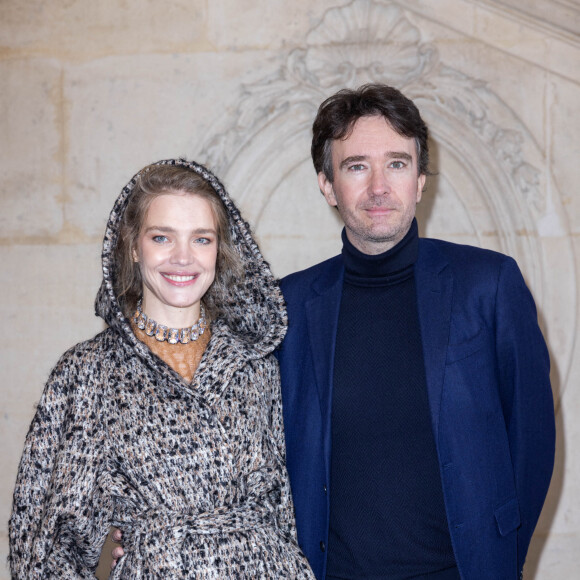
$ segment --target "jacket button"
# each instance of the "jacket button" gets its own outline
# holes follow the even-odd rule
[[[323,552],[325,552],[325,543],[322,541],[320,541],[320,550]]]
[[[323,491],[326,496],[327,493],[327,487],[325,484],[323,487]]]

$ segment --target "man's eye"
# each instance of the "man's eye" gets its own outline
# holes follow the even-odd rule
[[[360,164],[356,164],[349,166],[349,168],[352,171],[360,171],[364,169],[364,165]]]
[[[394,161],[391,163],[391,167],[392,167],[395,169],[401,169],[405,167],[405,163],[402,161]]]

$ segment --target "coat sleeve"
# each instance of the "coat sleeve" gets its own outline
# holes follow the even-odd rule
[[[547,493],[553,469],[555,448],[555,429],[553,401],[549,375],[550,367],[549,354],[537,321],[536,308],[532,297],[515,262],[510,258],[503,263],[498,283],[496,307],[497,357],[499,362],[500,390],[506,423],[519,503],[521,525],[518,531],[518,570],[522,569],[529,544]]]
[[[80,378],[82,366],[69,350],[54,369],[46,386],[27,435],[14,490],[13,507],[9,528],[10,540],[10,562],[12,578],[30,580],[52,578],[68,579],[93,578],[103,543],[108,532],[112,506],[106,492],[111,488],[106,479],[107,474],[104,468],[104,430],[100,424],[94,391],[98,387],[85,376]]]

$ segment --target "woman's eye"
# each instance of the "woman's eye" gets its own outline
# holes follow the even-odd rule
[[[157,243],[164,243],[168,241],[168,239],[166,236],[162,235],[155,235],[157,236],[153,236],[152,240]]]
[[[194,241],[197,243],[202,244],[209,244],[213,241],[209,238],[205,238],[203,237],[202,238],[198,238]]]

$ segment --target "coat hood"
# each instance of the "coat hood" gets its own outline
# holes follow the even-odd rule
[[[286,332],[287,322],[286,310],[281,292],[268,264],[264,259],[252,235],[249,225],[243,218],[222,184],[207,168],[195,162],[182,159],[171,159],[157,162],[153,165],[171,165],[182,166],[192,170],[210,184],[224,204],[228,215],[231,240],[234,247],[241,257],[245,272],[245,277],[228,288],[220,318],[229,328],[231,333],[248,348],[254,351],[257,356],[261,356],[275,349],[281,342]],[[113,277],[117,269],[115,261],[115,249],[119,235],[121,221],[140,171],[129,182],[122,190],[115,203],[109,217],[103,242],[102,259],[103,281],[96,297],[95,311],[109,326],[124,335],[135,345],[138,341],[131,329],[130,323],[123,313],[114,289]]]

